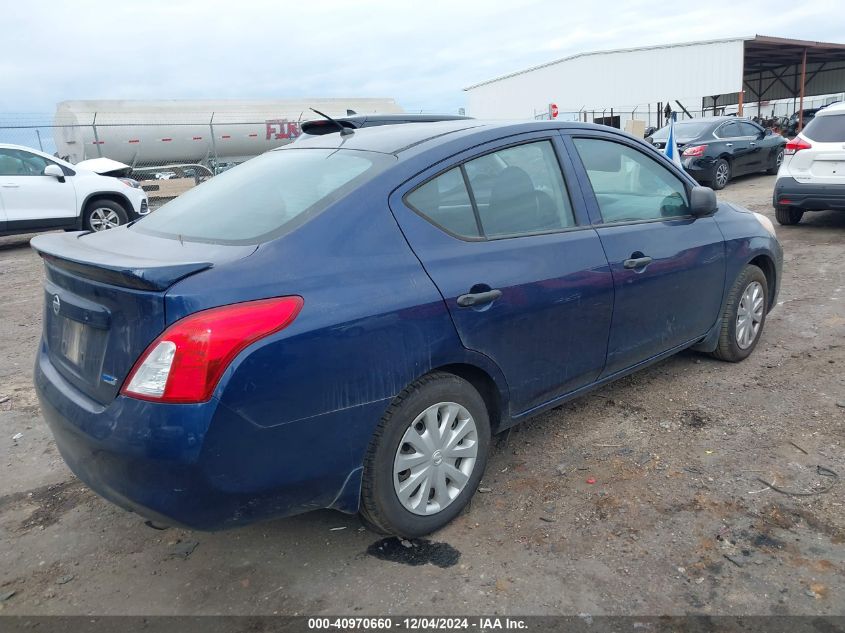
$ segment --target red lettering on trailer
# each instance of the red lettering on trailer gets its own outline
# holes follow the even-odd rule
[[[164,142],[171,142],[172,140],[172,138],[168,138],[170,137],[166,138],[162,138],[161,141]]]
[[[290,122],[285,119],[277,119],[275,120],[265,120],[266,130],[266,135],[265,140],[276,140],[296,138],[301,134],[298,122]]]
[[[93,141],[92,144],[95,145],[100,145],[104,144],[104,141]]]
[[[202,140],[203,137],[201,136],[196,136],[192,137],[192,140]]]
[[[222,135],[221,139],[230,139],[231,137],[231,135]]]
[[[251,138],[255,138],[259,135],[255,133],[252,133],[248,135]]]
[[[138,143],[141,141],[138,139],[132,139],[128,140],[128,143]]]

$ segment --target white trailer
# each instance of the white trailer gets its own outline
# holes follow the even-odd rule
[[[299,135],[299,123],[318,117],[310,108],[314,108],[332,116],[344,116],[351,110],[360,114],[385,113],[401,113],[402,109],[391,98],[315,98],[311,99],[259,100],[176,100],[142,101],[106,100],[92,101],[66,101],[58,104],[55,119],[54,137],[58,155],[74,163],[87,159],[105,157],[135,166],[164,165],[171,163],[200,163],[239,162],[291,141]]]

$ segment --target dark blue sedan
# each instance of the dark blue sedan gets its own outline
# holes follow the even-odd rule
[[[192,190],[131,226],[100,233],[48,234],[32,240],[46,268],[43,332],[34,378],[44,415],[70,468],[93,489],[120,506],[163,522],[210,530],[320,508],[357,512],[376,530],[411,537],[441,528],[464,509],[483,476],[492,434],[679,351],[692,347],[728,361],[741,361],[755,349],[780,285],[782,252],[770,220],[722,202],[644,142],[606,127],[571,123],[492,123],[465,121],[388,126],[314,137],[260,156]]]

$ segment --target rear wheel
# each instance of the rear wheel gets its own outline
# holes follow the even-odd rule
[[[783,148],[780,148],[777,153],[774,160],[774,164],[767,170],[767,174],[773,175],[777,173],[783,161],[784,153]]]
[[[795,225],[799,223],[803,216],[803,211],[797,208],[783,205],[777,205],[775,208],[777,222],[782,225]]]
[[[723,189],[729,182],[731,175],[731,167],[728,161],[724,159],[719,159],[714,163],[713,179],[711,185],[712,189],[717,190]]]
[[[748,357],[757,345],[765,323],[768,304],[768,284],[764,273],[759,267],[749,264],[742,271],[731,288],[722,318],[720,337],[717,349],[712,353],[716,358],[731,362],[738,362]]]
[[[379,532],[407,537],[422,536],[443,527],[460,513],[472,497],[484,472],[490,441],[490,426],[488,413],[483,399],[472,385],[455,375],[436,372],[415,381],[401,393],[387,411],[374,435],[365,460],[362,485],[361,514],[368,526]]]
[[[123,225],[128,222],[128,216],[126,210],[119,203],[109,200],[95,200],[87,205],[84,218],[84,225],[86,229],[93,231],[103,231]]]

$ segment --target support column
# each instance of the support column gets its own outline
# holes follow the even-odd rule
[[[799,118],[797,132],[803,131],[803,116],[806,78],[807,49],[805,48],[803,52],[802,61],[800,85],[799,114]]]

